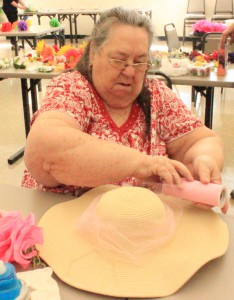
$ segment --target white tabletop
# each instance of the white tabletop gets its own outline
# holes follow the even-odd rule
[[[97,8],[84,9],[80,8],[80,9],[71,8],[69,9],[48,9],[32,12],[21,12],[20,11],[19,16],[32,15],[44,15],[44,16],[48,15],[67,14],[72,14],[70,15],[79,14],[99,14],[105,10]]]
[[[187,74],[188,75],[174,76],[169,76],[173,84],[178,85],[184,85],[199,86],[216,87],[220,87],[233,88],[234,86],[234,65],[230,63],[227,70],[227,74],[224,76],[217,76],[216,72],[212,72],[211,71],[210,76],[203,77],[199,76],[195,76]],[[155,71],[159,71],[159,69],[153,69],[149,70],[149,76],[151,76],[154,72]]]
[[[57,72],[43,72],[29,71],[26,69],[18,69],[11,68],[7,69],[0,69],[0,78],[13,78],[38,79],[51,79],[54,77],[59,75],[59,73]]]
[[[66,27],[66,25],[62,25],[58,27],[52,27],[48,25],[31,25],[27,31],[19,31],[13,30],[9,32],[4,32],[0,31],[0,36],[12,36],[17,37],[15,36],[22,37],[20,36],[27,37],[35,37],[50,33],[64,30]]]
[[[190,75],[176,76],[169,76],[173,84],[181,85],[200,86],[217,87],[221,87],[234,88],[234,66],[230,65],[227,72],[227,75],[223,76],[217,76],[217,73],[211,72],[210,76],[204,77],[194,76]],[[19,78],[50,79],[60,74],[56,72],[45,73],[27,71],[26,69],[21,70],[17,70],[13,68],[7,69],[0,69],[0,78]],[[152,76],[154,70],[150,70],[148,76]]]
[[[234,216],[222,216],[223,220],[227,223],[230,233],[230,241],[227,253],[223,256],[210,262],[204,266],[175,294],[166,298],[172,300],[231,300],[234,294],[233,274],[234,266]],[[73,199],[74,197],[70,195],[62,195],[34,190],[13,186],[0,184],[0,209],[8,210],[16,210],[21,211],[23,216],[26,216],[30,212],[34,213],[36,220],[38,221],[47,209],[48,210],[52,205]],[[69,286],[61,281],[54,274],[54,277],[58,284],[60,290],[61,300],[75,300],[79,299],[86,300],[95,300],[124,299],[120,298],[107,297],[86,292]]]

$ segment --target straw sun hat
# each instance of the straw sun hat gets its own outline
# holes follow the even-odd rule
[[[44,228],[44,244],[38,248],[41,258],[52,267],[57,276],[66,283],[82,290],[105,295],[121,297],[136,297],[140,298],[168,296],[176,292],[200,268],[209,261],[224,254],[228,246],[228,231],[226,225],[217,214],[210,210],[203,210],[190,205],[181,208],[178,199],[168,197],[162,201],[156,194],[147,189],[138,187],[118,187],[111,185],[105,185],[91,190],[76,199],[56,205],[49,209],[40,220],[39,225]]]

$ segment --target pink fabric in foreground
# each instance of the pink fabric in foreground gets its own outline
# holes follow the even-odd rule
[[[162,192],[166,195],[177,197],[194,202],[214,206],[220,207],[222,212],[226,214],[228,207],[228,203],[227,192],[225,186],[220,184],[209,183],[205,184],[199,181],[195,180],[191,182],[183,180],[181,185],[172,185],[162,184]]]

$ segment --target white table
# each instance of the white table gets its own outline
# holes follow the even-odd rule
[[[27,138],[30,128],[30,123],[32,114],[38,110],[38,104],[37,91],[36,86],[40,83],[41,79],[51,79],[59,74],[55,72],[46,73],[38,72],[31,72],[25,69],[17,69],[11,68],[9,69],[0,69],[0,78],[19,78],[21,81],[21,87],[23,107],[24,117],[25,134]],[[8,164],[12,164],[22,157],[24,153],[24,147],[14,154],[8,159]],[[29,93],[31,96],[31,106],[30,102]]]
[[[69,23],[70,31],[70,42],[73,43],[73,23],[74,25],[74,31],[76,44],[78,41],[78,33],[77,20],[80,15],[83,16],[89,16],[93,21],[95,25],[97,21],[97,19],[100,15],[105,9],[93,8],[88,9],[84,8],[78,8],[80,9],[72,8],[70,9],[63,9],[43,10],[32,12],[23,12],[19,13],[19,17],[22,19],[26,16],[31,16],[36,15],[38,19],[38,24],[41,24],[41,17],[45,16],[50,18],[51,19],[55,17],[61,22],[65,20],[66,19],[68,19]],[[144,14],[149,17],[152,18],[152,10],[150,9],[134,9],[138,12]]]
[[[196,86],[201,87],[205,87],[205,90],[204,95],[206,99],[205,116],[205,120],[204,122],[207,127],[212,128],[213,118],[214,91],[215,86],[216,87],[227,88],[234,88],[234,67],[233,65],[229,65],[227,73],[225,76],[217,76],[217,74],[213,72],[211,72],[210,76],[204,77],[188,75],[178,76],[170,76],[170,78],[172,82],[172,84],[179,85],[188,85],[192,87]],[[153,75],[155,71],[158,71],[158,69],[151,69],[150,71],[149,69],[149,74]]]
[[[70,42],[73,43],[73,23],[74,25],[75,36],[76,44],[78,41],[78,37],[77,39],[78,34],[77,25],[77,19],[79,15],[82,15],[91,17],[95,24],[97,20],[97,18],[101,13],[104,10],[96,9],[55,9],[51,10],[49,9],[47,10],[43,10],[32,12],[23,12],[19,13],[19,17],[22,19],[26,16],[31,16],[36,15],[38,19],[38,24],[41,24],[41,17],[45,16],[50,18],[51,19],[56,17],[60,22],[65,21],[63,20],[68,19],[69,23],[70,33]]]
[[[27,41],[27,43],[32,47],[30,48],[35,49],[38,40],[47,35],[52,34],[55,39],[59,41],[61,45],[64,45],[64,39],[58,36],[59,32],[60,33],[64,34],[64,29],[65,31],[66,26],[62,25],[58,27],[54,27],[42,25],[33,25],[26,31],[20,31],[12,30],[8,32],[4,32],[0,31],[0,36],[11,37],[15,37],[16,39],[15,55],[18,55],[18,49],[17,45],[18,43],[18,39],[22,39],[23,41]],[[33,41],[31,43],[30,39],[31,40]]]
[[[164,299],[169,300],[232,300],[234,293],[233,275],[234,265],[234,216],[221,216],[228,226],[230,234],[230,240],[229,247],[225,255],[206,264],[177,292],[173,295],[165,298],[154,298],[154,300]],[[67,195],[62,195],[44,192],[12,186],[0,184],[0,209],[21,211],[23,216],[25,216],[31,212],[35,215],[37,222],[46,211],[52,206],[59,203],[73,199],[74,197]],[[57,282],[59,287],[61,300],[75,300],[79,299],[86,300],[110,300],[117,299],[121,300],[126,298],[105,297],[105,296],[86,292],[72,287],[64,283],[54,274],[54,278]],[[128,298],[132,300],[136,298]],[[23,270],[17,269],[19,271]]]

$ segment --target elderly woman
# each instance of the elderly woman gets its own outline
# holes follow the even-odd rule
[[[146,77],[149,61],[149,51],[153,36],[150,20],[146,17],[136,12],[119,8],[114,8],[104,12],[95,27],[84,54],[75,71],[64,73],[53,79],[49,85],[44,100],[40,109],[34,116],[31,129],[27,140],[25,152],[25,163],[27,168],[23,181],[23,186],[59,192],[67,192],[76,193],[81,191],[81,187],[93,187],[103,184],[113,183],[118,185],[127,184],[135,185],[150,184],[160,180],[170,184],[179,184],[182,177],[190,181],[195,178],[205,182],[221,183],[220,171],[223,163],[223,149],[221,141],[214,132],[207,128],[198,120],[166,85],[157,79],[150,79]]]

